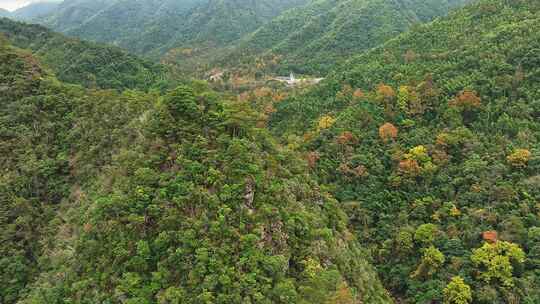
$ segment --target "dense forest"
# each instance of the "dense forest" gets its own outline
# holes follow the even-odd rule
[[[0,31],[17,47],[31,50],[47,68],[53,71],[59,80],[69,83],[82,85],[89,88],[116,89],[139,89],[144,90],[161,87],[166,76],[166,68],[132,55],[117,47],[102,45],[73,38],[68,38],[38,25],[28,25],[4,18],[0,20]]]
[[[472,290],[473,303],[540,303],[539,285],[540,229],[540,151],[539,54],[540,4],[536,1],[501,1],[480,2],[427,25],[421,26],[367,53],[350,60],[320,87],[278,104],[272,121],[273,129],[291,144],[300,145],[312,163],[312,171],[343,205],[361,242],[369,248],[384,284],[392,293],[413,303],[429,303],[442,300],[448,282],[457,280],[453,287]]]
[[[312,2],[310,5],[290,10],[245,38],[223,60],[238,68],[238,66],[262,68],[267,71],[276,71],[286,75],[289,70],[298,73],[324,75],[335,67],[337,63],[348,59],[351,55],[376,46],[404,31],[414,25],[448,13],[449,9],[465,4],[468,0],[408,0],[404,1],[368,0],[326,0]]]
[[[69,0],[63,2],[57,11],[38,21],[53,29],[74,36],[95,41],[111,43],[125,48],[132,52],[146,55],[153,58],[160,58],[165,55],[177,59],[188,60],[192,57],[204,57],[209,53],[215,54],[212,49],[220,48],[254,30],[283,11],[304,3],[308,0],[186,0],[182,1],[170,0],[149,0],[139,1],[117,0],[98,1],[92,0]],[[189,63],[194,65],[196,60]],[[190,67],[185,63],[183,67]]]
[[[404,31],[413,25],[447,14],[450,9],[465,4],[470,0],[402,0],[398,1],[378,0],[327,0],[319,1],[297,0],[266,0],[262,1],[242,0],[221,0],[158,1],[152,0],[133,1],[119,0],[111,1],[67,0],[60,4],[47,4],[58,7],[52,11],[44,10],[34,20],[56,31],[80,38],[114,44],[130,51],[175,66],[183,73],[200,76],[216,68],[230,70],[229,74],[250,75],[275,72],[285,74],[293,71],[297,73],[322,75],[330,71],[339,62],[353,54],[376,46]]]
[[[368,262],[368,258],[347,227],[347,217],[334,198],[322,191],[294,152],[278,146],[265,129],[256,127],[259,116],[244,103],[224,100],[202,83],[185,84],[163,94],[127,90],[123,92],[91,90],[62,83],[50,75],[31,52],[14,47],[3,37],[0,46],[0,103],[0,125],[2,177],[0,181],[0,220],[2,244],[0,258],[0,297],[3,303],[254,303],[326,303],[330,301],[363,301],[371,303],[391,303]]]
[[[0,12],[0,304],[250,304],[539,304],[540,298],[540,1],[534,0],[294,0],[136,0],[66,0],[60,3],[35,3],[14,12]],[[291,72],[326,78],[297,83],[276,76]],[[5,17],[43,24],[38,26],[1,17]]]

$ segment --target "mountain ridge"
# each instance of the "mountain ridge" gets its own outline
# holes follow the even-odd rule
[[[308,0],[285,1],[281,0],[268,0],[254,2],[250,0],[233,1],[227,0],[193,0],[180,4],[174,1],[163,1],[147,0],[134,2],[122,0],[117,0],[100,5],[87,0],[68,0],[61,4],[58,12],[45,19],[44,24],[58,31],[83,38],[116,44],[139,54],[143,53],[157,56],[181,44],[186,47],[194,43],[214,43],[221,45],[237,39],[243,34],[255,29],[257,25],[273,17],[283,10]],[[122,23],[111,25],[111,21],[121,18]],[[159,37],[159,43],[146,43],[143,41],[152,41]],[[113,28],[113,31],[107,30],[107,37],[104,32],[106,28]],[[69,17],[73,14],[82,15],[77,18]],[[81,12],[77,11],[82,7],[86,10]],[[63,22],[72,19],[77,22]]]
[[[45,65],[53,71],[59,79],[65,82],[82,85],[86,87],[96,87],[104,89],[111,88],[118,89],[137,88],[143,90],[159,86],[160,81],[165,78],[166,69],[159,65],[130,54],[116,47],[102,45],[95,43],[83,41],[76,38],[69,38],[54,32],[40,25],[31,25],[7,19],[0,19],[0,31],[16,46],[23,49],[30,49],[38,55]]]
[[[130,48],[150,58],[145,59],[118,47],[65,36],[42,27],[0,18],[0,294],[0,304],[82,303],[163,304],[360,304],[423,303],[466,304],[540,303],[540,130],[540,1],[478,0],[456,9],[467,0],[318,0],[307,2],[240,0],[116,0],[110,1],[68,0],[62,7],[62,19],[37,18],[63,27],[74,36],[85,36]],[[213,83],[191,79],[210,70]],[[291,79],[271,75],[300,73],[296,87]],[[319,73],[327,76],[319,83],[308,78]]]
[[[18,20],[29,21],[39,19],[54,12],[58,7],[61,1],[57,0],[58,1],[53,1],[33,2],[12,12],[11,17]]]
[[[277,69],[282,74],[290,70],[300,73],[321,75],[330,71],[340,58],[345,58],[358,52],[372,48],[404,31],[414,24],[427,21],[436,17],[445,15],[449,10],[463,5],[470,1],[458,0],[443,1],[437,0],[431,2],[410,0],[404,1],[396,1],[376,0],[366,1],[350,0],[344,1],[336,0],[314,1],[311,5],[288,11],[241,41],[235,49],[222,61],[243,64],[235,59],[248,60],[251,65],[256,61],[268,62],[278,61],[277,68],[270,65],[270,71]]]

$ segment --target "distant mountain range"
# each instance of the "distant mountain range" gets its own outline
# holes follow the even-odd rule
[[[4,9],[0,8],[0,17],[9,17],[11,16],[11,12],[8,11]]]
[[[31,21],[36,22],[41,18],[49,15],[54,13],[54,12],[60,4],[62,0],[52,1],[42,1],[31,3],[12,12],[4,9],[0,8],[0,17],[8,17],[14,19],[26,21]]]
[[[466,0],[412,0],[398,1],[376,0],[324,0],[322,1],[313,1],[307,6],[287,11],[245,38],[235,48],[222,62],[236,66],[244,64],[253,66],[255,61],[259,61],[268,70],[280,70],[284,73],[290,70],[302,73],[325,73],[332,69],[336,63],[354,54],[378,45],[413,26],[447,14],[453,8],[458,7],[470,1]]]
[[[251,32],[289,8],[306,3],[309,0],[264,0],[260,1],[246,0],[188,0],[184,1],[164,0],[106,0],[66,0],[58,8],[55,13],[40,21],[45,25],[55,30],[69,35],[91,40],[115,44],[137,53],[158,57],[169,50],[176,47],[211,47],[222,46]]]
[[[163,0],[67,0],[56,6],[50,3],[46,6],[30,5],[24,11],[32,11],[34,18],[20,18],[26,20],[31,19],[59,32],[85,39],[113,44],[135,53],[181,67],[186,72],[195,70],[207,71],[215,67],[233,68],[247,73],[254,67],[269,72],[287,72],[291,70],[299,73],[322,74],[327,72],[342,58],[377,45],[414,25],[446,14],[451,9],[462,5],[469,0],[404,0],[400,1],[372,0],[189,0],[182,1]]]
[[[14,19],[29,21],[41,18],[50,14],[54,13],[60,4],[60,1],[48,1],[46,2],[35,2],[14,11],[11,15]]]

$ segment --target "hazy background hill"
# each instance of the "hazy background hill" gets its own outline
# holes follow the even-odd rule
[[[324,74],[334,68],[337,62],[342,61],[350,56],[378,45],[415,25],[428,21],[436,17],[446,15],[449,11],[471,1],[463,0],[400,0],[396,1],[378,0],[325,0],[315,1],[308,5],[285,12],[241,41],[223,61],[232,65],[261,66],[260,62],[266,70],[286,73],[290,70],[299,73]]]
[[[291,1],[277,0],[265,0],[261,1],[245,0],[189,0],[185,1],[137,0],[92,1],[86,0],[67,0],[62,3],[56,12],[44,20],[44,24],[55,30],[66,34],[96,41],[111,43],[120,46],[137,53],[158,57],[168,50],[177,47],[185,48],[203,46],[219,47],[257,29],[258,27],[287,9],[304,3],[308,0],[295,0]]]
[[[4,9],[0,8],[0,17],[9,17],[11,14],[12,13]]]
[[[188,0],[184,1],[130,0],[66,0],[44,17],[32,19],[56,31],[85,39],[113,44],[139,54],[177,66],[184,72],[200,71],[199,76],[210,70],[223,67],[247,74],[258,72],[283,73],[291,71],[320,75],[330,71],[335,63],[353,54],[373,47],[419,23],[447,14],[450,9],[463,5],[469,0],[402,0],[398,1],[376,0],[260,0]]]
[[[23,7],[16,10],[12,12],[11,17],[20,20],[29,21],[33,21],[49,15],[55,12],[59,5],[61,0],[56,1],[36,2]]]
[[[132,51],[141,51],[139,44],[147,44],[153,47],[159,47],[152,43],[156,40],[146,41],[145,32],[151,29],[152,24],[157,20],[164,20],[159,29],[171,33],[177,29],[164,19],[182,16],[197,3],[202,2],[198,0],[186,1],[161,1],[145,0],[131,1],[123,0],[103,1],[69,0],[63,2],[55,13],[44,20],[44,24],[57,31],[82,38],[101,42],[105,42],[121,46]],[[166,43],[165,37],[159,35],[159,43]]]

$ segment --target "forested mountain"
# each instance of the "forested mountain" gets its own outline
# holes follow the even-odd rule
[[[136,53],[150,55],[158,58],[166,52],[174,48],[191,49],[217,47],[238,39],[244,35],[255,30],[260,26],[286,9],[305,3],[308,0],[191,0],[181,1],[169,0],[165,1],[159,0],[116,0],[112,1],[66,0],[61,5],[58,11],[47,18],[44,24],[58,31],[74,36],[97,41],[111,43],[125,48]]]
[[[540,303],[540,31],[540,2],[536,0],[184,0],[66,0],[49,16],[31,19],[76,37],[72,39],[41,26],[0,19],[0,304],[47,304],[51,303],[114,304],[391,304],[536,304]],[[295,85],[293,79],[242,76],[290,72],[325,75],[323,82]],[[194,71],[212,70],[219,93],[210,89],[206,82],[190,79]],[[106,42],[113,46],[84,41],[81,37]],[[149,56],[148,62],[127,51]]]
[[[263,67],[266,72],[283,72],[292,70],[299,73],[323,74],[331,70],[336,63],[353,54],[378,45],[414,25],[448,13],[450,9],[460,6],[470,0],[316,0],[266,0],[262,1],[244,0],[197,0],[175,1],[139,0],[135,1],[121,0],[108,1],[66,0],[49,16],[35,20],[53,29],[76,37],[113,44],[134,52],[178,67],[182,70],[192,73],[197,70],[204,73],[217,67],[250,72]]]
[[[131,51],[148,52],[169,42],[167,39],[171,39],[178,27],[176,25],[188,11],[202,0],[172,1],[140,0],[136,1],[119,0],[105,1],[73,0],[63,1],[56,13],[46,18],[44,24],[57,31],[86,39],[115,44],[131,50]],[[165,31],[167,38],[162,34],[153,37],[144,35],[146,31]]]
[[[40,63],[42,56],[13,46],[5,37],[0,36],[0,194],[0,302],[5,304],[20,303],[303,303],[392,303],[370,266],[367,256],[347,227],[347,218],[337,202],[308,173],[308,168],[295,152],[279,146],[264,128],[258,127],[260,118],[245,101],[227,100],[208,89],[204,83],[192,82],[160,95],[155,92],[98,90],[63,84]],[[11,23],[19,33],[24,32],[23,24]],[[23,36],[9,36],[18,42]],[[114,66],[115,57],[106,58]],[[30,26],[29,32],[41,28]]]
[[[116,47],[101,45],[72,38],[68,38],[60,34],[52,32],[44,27],[37,25],[29,25],[5,19],[0,19],[0,33],[10,39],[14,45],[20,48],[32,50],[35,54],[46,67],[52,70],[61,81],[85,86],[91,88],[112,88],[116,89],[135,88],[146,90],[152,87],[156,88],[160,86],[165,74],[164,68],[149,61],[143,60]]]
[[[49,15],[54,12],[55,12],[58,7],[61,0],[56,1],[46,2],[39,2],[31,3],[23,7],[16,10],[12,13],[12,17],[19,20],[34,20]]]
[[[347,212],[360,242],[369,248],[384,285],[397,298],[409,303],[540,303],[540,130],[540,2],[533,0],[511,1],[485,0],[469,6],[433,23],[421,26],[347,62],[319,87],[307,93],[277,103],[272,122],[274,132],[286,138],[289,146],[299,146],[309,160],[313,172],[340,202]]]
[[[242,66],[260,69],[262,65],[266,70],[287,73],[292,70],[298,73],[319,74],[324,75],[335,67],[336,63],[348,58],[352,55],[376,46],[417,24],[428,21],[434,17],[446,15],[450,9],[460,6],[471,1],[465,0],[399,0],[395,1],[381,0],[322,0],[312,2],[304,7],[289,10],[244,39],[221,61],[231,67]]]

